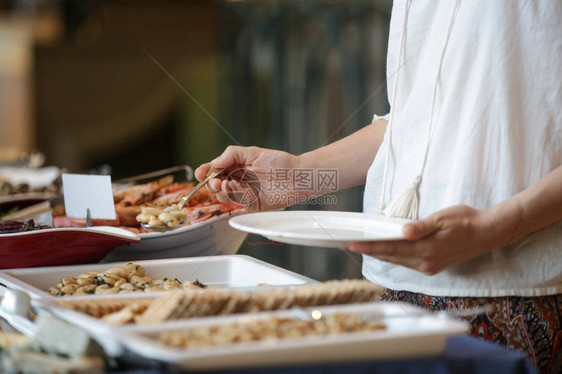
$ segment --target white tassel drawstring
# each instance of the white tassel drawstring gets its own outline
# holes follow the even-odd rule
[[[387,144],[385,166],[379,211],[388,216],[412,219],[418,219],[419,213],[419,188],[426,165],[430,146],[433,135],[434,116],[438,84],[442,67],[444,58],[460,4],[460,0],[457,0],[451,18],[444,45],[441,54],[438,68],[433,89],[431,109],[428,124],[428,132],[425,152],[421,169],[418,175],[414,178],[411,186],[405,189],[395,197],[387,207],[385,200],[388,166],[392,135],[392,129],[394,113],[398,78],[398,73],[396,77],[389,123],[389,141]],[[400,66],[401,52],[405,43],[405,34],[409,4],[409,0],[406,4],[402,38],[398,60],[398,66]]]
[[[411,219],[418,219],[419,203],[419,194],[418,190],[421,182],[421,176],[419,175],[414,178],[411,186],[403,190],[384,210],[384,214],[391,217],[397,217]]]

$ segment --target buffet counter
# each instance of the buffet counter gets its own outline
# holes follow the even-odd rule
[[[523,354],[509,350],[504,347],[468,336],[450,337],[447,342],[446,350],[442,356],[426,358],[391,360],[380,360],[364,362],[334,364],[330,365],[313,365],[269,368],[265,369],[252,369],[220,371],[222,373],[236,374],[241,373],[259,373],[278,374],[282,373],[301,374],[329,374],[333,373],[362,374],[380,373],[421,374],[441,374],[445,373],[466,374],[535,374],[535,370]],[[129,361],[121,371],[110,371],[115,374],[156,374],[180,372],[173,369],[155,366],[149,367],[150,363],[145,363],[145,368],[133,367]]]

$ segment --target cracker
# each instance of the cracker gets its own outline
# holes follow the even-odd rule
[[[250,302],[250,295],[246,292],[241,291],[237,290],[232,290],[226,299],[226,303],[225,304],[219,313],[221,315],[226,315],[230,314],[239,313],[245,309],[246,304]]]
[[[118,311],[113,313],[107,314],[100,319],[107,323],[114,325],[121,325],[132,322],[136,319],[135,318],[145,311],[148,305],[141,303],[133,303]]]
[[[370,301],[377,301],[383,288],[365,280],[343,280],[325,282],[321,284],[310,284],[292,288],[276,288],[264,290],[258,290],[251,293],[238,290],[177,290],[170,294],[154,300],[141,317],[136,320],[143,323],[158,322],[173,319],[254,312],[287,309],[295,306],[306,307]]]
[[[82,300],[60,301],[57,303],[64,307],[83,313],[87,314],[96,318],[100,318],[108,314],[116,312],[132,304],[137,304],[147,306],[152,302],[152,299],[96,299],[92,300]]]
[[[177,307],[184,297],[182,291],[171,291],[153,300],[143,314],[136,319],[137,322],[148,323],[152,323],[161,322],[167,320],[172,314],[176,312]]]

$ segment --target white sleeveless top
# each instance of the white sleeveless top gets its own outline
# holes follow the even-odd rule
[[[433,136],[419,192],[420,196],[419,218],[453,205],[464,204],[480,209],[495,205],[526,188],[562,164],[562,1],[530,1],[473,0],[461,1],[444,58],[437,92]],[[389,99],[397,89],[386,195],[387,203],[411,183],[413,177],[418,173],[426,147],[427,129],[433,87],[444,42],[455,5],[454,1],[412,1],[408,16],[402,67],[397,88],[393,85],[406,1],[394,1],[390,29],[387,68]],[[439,296],[535,296],[562,293],[562,220],[527,237],[518,243],[494,250],[475,259],[452,267],[433,276],[365,256],[363,260],[363,275],[375,283],[396,290],[405,290]],[[379,151],[367,175],[363,211],[376,213],[380,204],[385,152]],[[388,130],[380,150],[385,149],[388,138]]]

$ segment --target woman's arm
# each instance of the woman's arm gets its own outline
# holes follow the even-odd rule
[[[523,191],[517,194],[512,198],[519,206],[519,221],[514,230],[510,240],[510,244],[517,241],[531,233],[562,219],[562,165]]]
[[[383,119],[379,120],[338,141],[299,156],[301,168],[330,168],[337,169],[338,173],[338,189],[342,190],[359,185],[364,184],[367,172],[382,142],[387,125],[387,121]],[[320,194],[328,192],[323,190]]]
[[[230,146],[216,159],[197,168],[194,174],[198,180],[202,180],[210,167],[227,168],[227,172],[223,173],[219,178],[212,179],[207,186],[212,191],[217,192],[217,196],[221,202],[235,201],[241,203],[237,197],[249,196],[243,192],[260,185],[260,189],[251,192],[258,197],[250,204],[246,204],[249,210],[256,211],[276,209],[285,207],[289,204],[302,201],[330,191],[298,191],[290,186],[282,191],[276,191],[275,186],[279,183],[271,183],[271,174],[277,171],[287,171],[291,173],[297,169],[312,169],[325,168],[337,170],[337,189],[343,189],[364,183],[367,171],[375,156],[382,141],[386,127],[387,120],[381,119],[338,141],[313,151],[297,156],[285,152],[255,147],[248,147]],[[270,198],[272,194],[282,192],[288,198],[277,201]],[[254,182],[247,180],[237,179],[237,175],[250,176],[254,177]],[[250,173],[236,173],[239,168]]]
[[[354,252],[366,254],[382,260],[398,264],[418,270],[429,275],[434,274],[449,266],[469,260],[494,249],[520,240],[527,235],[562,219],[562,166],[560,166],[529,187],[505,201],[490,208],[480,210],[461,205],[448,208],[437,212],[423,219],[407,224],[404,228],[405,241],[384,242],[352,243],[349,249]]]

